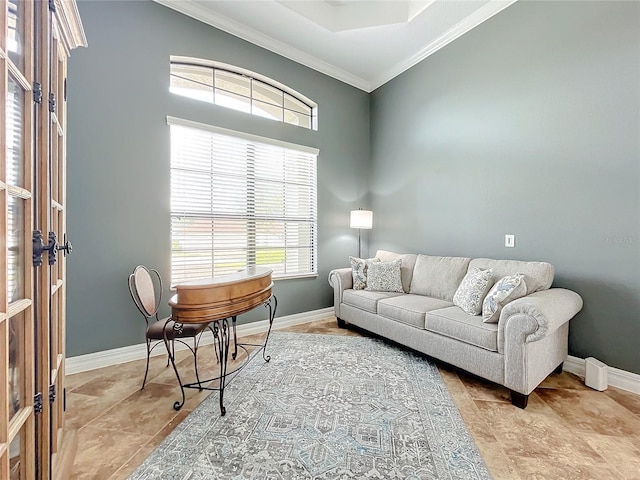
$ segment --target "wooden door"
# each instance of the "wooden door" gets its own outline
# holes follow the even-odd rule
[[[40,3],[43,18],[47,17],[47,28],[41,31],[42,51],[49,55],[40,57],[40,66],[35,72],[42,71],[43,86],[42,131],[39,139],[41,146],[38,156],[38,182],[37,217],[42,232],[48,232],[49,245],[56,243],[56,252],[48,252],[48,262],[43,262],[36,284],[38,298],[37,329],[43,334],[36,336],[41,343],[38,347],[42,368],[38,369],[43,374],[38,385],[41,390],[49,392],[49,403],[45,402],[42,416],[37,416],[36,431],[42,455],[38,462],[42,471],[50,471],[52,478],[66,479],[71,466],[76,446],[76,433],[64,428],[65,315],[66,311],[66,257],[71,251],[71,246],[66,237],[66,89],[67,61],[72,49],[87,44],[74,2],[57,0]]]
[[[0,340],[1,344],[0,371],[0,479],[35,479],[35,419],[36,415],[35,382],[35,363],[37,356],[34,344],[35,329],[33,271],[31,264],[31,234],[33,223],[34,181],[34,114],[32,85],[34,71],[33,26],[34,14],[32,2],[19,0],[3,1],[0,16],[0,88],[3,94],[0,109],[0,143],[2,154],[0,162],[0,231],[2,238],[0,249]]]
[[[65,286],[65,249],[51,235],[65,236],[65,191],[66,61],[71,48],[86,44],[75,3],[69,0],[1,0],[0,25],[0,88],[3,94],[0,109],[0,265],[0,478],[21,480],[65,478],[72,456],[74,435],[64,431]],[[34,229],[43,233],[40,239],[34,233]]]
[[[66,255],[72,250],[66,239],[66,89],[67,60],[72,49],[87,44],[74,1],[67,0],[36,1],[36,20],[42,19],[38,26],[36,75],[42,82],[42,100],[39,105],[36,165],[36,230],[40,231],[49,249],[47,257],[36,270],[35,286],[36,298],[36,349],[39,363],[36,367],[36,389],[45,396],[41,414],[36,416],[36,468],[39,478],[67,479],[72,464],[77,442],[75,432],[65,429],[64,420],[65,390],[64,392],[66,285]]]

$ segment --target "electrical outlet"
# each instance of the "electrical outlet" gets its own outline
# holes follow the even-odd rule
[[[515,247],[515,235],[511,234],[506,234],[505,237],[505,247]]]

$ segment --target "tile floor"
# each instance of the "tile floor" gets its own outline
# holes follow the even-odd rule
[[[640,396],[611,387],[603,393],[585,387],[580,378],[566,372],[551,375],[530,397],[527,409],[521,410],[511,406],[508,389],[475,377],[447,365],[439,364],[442,376],[494,479],[554,479],[640,480]],[[146,457],[210,392],[188,389],[186,403],[178,413],[171,406],[180,397],[173,371],[166,367],[166,356],[152,357],[146,388],[140,391],[144,367],[144,360],[67,376],[67,426],[78,430],[78,447],[72,479],[125,479]],[[338,335],[368,335],[362,330],[337,328],[335,318],[290,327],[286,331]],[[187,352],[179,352],[179,370],[187,379],[192,369],[192,360]],[[214,367],[214,359],[206,355],[199,356],[201,372]],[[251,342],[251,337],[244,337],[242,341]]]

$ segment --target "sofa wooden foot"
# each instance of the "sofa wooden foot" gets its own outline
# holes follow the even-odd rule
[[[339,328],[346,328],[346,323],[343,319],[337,318],[337,324]]]
[[[562,362],[555,368],[554,373],[559,374],[563,372],[563,363],[565,362]]]
[[[522,394],[518,392],[512,391],[511,392],[511,397],[512,405],[513,405],[519,408],[524,409],[527,407],[529,395]]]

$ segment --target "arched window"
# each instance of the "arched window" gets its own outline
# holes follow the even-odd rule
[[[171,56],[170,92],[206,102],[278,121],[310,129],[317,130],[317,105],[309,99],[290,88],[278,82],[256,73],[235,66],[205,60]]]

